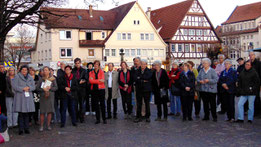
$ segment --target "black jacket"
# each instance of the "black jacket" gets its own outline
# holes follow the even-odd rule
[[[143,74],[140,67],[139,69],[138,69],[136,73],[137,75],[136,74],[136,79],[135,84],[136,82],[136,88],[137,92],[151,92],[152,90],[152,74],[151,70],[146,67],[146,69],[145,69]]]
[[[73,98],[77,98],[78,83],[76,78],[74,75],[71,82],[71,92],[67,92],[65,89],[65,87],[68,87],[67,82],[65,76],[61,77],[59,79],[59,85],[58,85],[61,97],[61,99],[62,99],[69,95],[70,96]]]
[[[158,83],[156,76],[156,71],[153,71],[152,78],[152,90],[154,94],[155,102],[155,104],[161,104],[163,102],[167,102],[169,101],[168,96],[169,82],[169,78],[167,73],[166,70],[162,69],[161,68],[161,72],[159,86]],[[164,88],[167,92],[167,97],[164,98],[160,97],[160,89]]]
[[[91,84],[89,82],[89,73],[94,69],[89,70],[91,69],[87,69],[83,78],[85,81],[86,79],[86,88],[87,92],[90,92],[91,90]]]
[[[12,90],[11,80],[7,75],[6,77],[6,94],[5,92],[7,98],[8,97],[14,97],[14,94]]]
[[[237,74],[239,77],[239,75],[244,69],[245,64],[238,66],[237,70]]]
[[[261,62],[259,60],[255,59],[253,63],[252,61],[252,66],[256,71],[259,77],[261,77]],[[260,87],[261,85],[261,78],[260,80]]]
[[[80,67],[79,71],[80,75],[80,77],[81,78],[77,79],[78,85],[80,88],[83,88],[85,89],[86,85],[86,82],[82,84],[78,84],[81,82],[79,81],[83,79],[84,81],[85,79],[86,70],[81,67]],[[77,69],[76,67],[72,69],[72,73],[76,79]],[[84,89],[80,89],[82,90]]]
[[[123,83],[120,76],[123,71],[124,70],[120,70],[119,72],[118,81],[120,86],[124,87],[125,84],[127,84],[129,87],[132,86],[133,81],[132,77],[133,78],[130,70],[127,70],[127,73],[130,73],[130,80],[126,82],[128,83],[124,83]]]
[[[181,96],[194,96],[195,92],[195,76],[193,72],[192,71],[188,71],[187,75],[186,77],[184,70],[183,73],[182,71],[180,75],[180,79],[179,83],[180,81],[181,92]],[[190,87],[190,91],[186,91],[185,89],[186,87]]]
[[[6,73],[1,73],[0,71],[0,90],[2,93],[1,92],[0,97],[4,96],[3,97],[5,96],[6,86]]]
[[[256,95],[259,91],[259,87],[260,83],[259,82],[260,80],[258,75],[254,68],[252,68],[248,71],[244,69],[240,74],[238,80],[238,95]]]
[[[57,73],[57,77],[58,79],[65,76],[65,71],[61,69],[58,69]]]

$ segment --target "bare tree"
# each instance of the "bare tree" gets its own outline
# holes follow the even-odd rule
[[[29,53],[29,49],[33,48],[35,45],[34,46],[35,40],[34,42],[34,37],[33,33],[29,27],[25,25],[21,25],[15,29],[16,33],[16,37],[13,37],[12,40],[6,40],[4,54],[5,52],[5,59],[10,60],[8,61],[13,61],[14,64],[17,68],[17,70],[20,66],[22,59],[24,59],[25,55]]]
[[[41,6],[59,6],[67,1],[68,0],[0,0],[0,61],[4,61],[4,43],[5,43],[8,32],[18,24],[25,24],[34,25],[39,22],[39,19],[42,19],[41,14],[43,11],[39,10]]]

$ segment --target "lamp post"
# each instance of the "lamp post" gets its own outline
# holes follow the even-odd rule
[[[124,49],[120,49],[121,62],[124,61],[124,57],[125,53],[124,54]]]

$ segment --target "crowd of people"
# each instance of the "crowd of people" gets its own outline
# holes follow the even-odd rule
[[[15,68],[11,66],[6,72],[3,64],[0,65],[0,106],[2,114],[7,115],[7,126],[10,128],[19,126],[19,135],[30,133],[29,127],[32,122],[39,126],[39,132],[45,131],[45,125],[48,130],[52,130],[51,125],[52,121],[59,122],[61,128],[65,127],[67,114],[67,110],[71,118],[71,122],[73,126],[77,126],[77,123],[84,123],[85,119],[85,115],[96,115],[96,120],[95,125],[101,123],[106,124],[108,119],[117,119],[118,107],[117,99],[121,98],[122,106],[124,114],[124,118],[131,121],[134,115],[134,122],[138,123],[144,120],[149,123],[151,114],[150,107],[151,98],[154,97],[154,102],[157,107],[157,117],[154,121],[167,121],[170,116],[179,116],[182,114],[183,121],[193,121],[192,113],[194,104],[195,117],[200,119],[201,99],[203,103],[204,116],[202,120],[206,121],[210,120],[210,111],[213,122],[217,122],[217,113],[222,114],[227,114],[227,121],[240,123],[244,123],[244,113],[248,112],[248,122],[252,123],[254,116],[260,115],[261,108],[260,103],[260,91],[261,63],[256,58],[254,52],[250,52],[248,62],[241,58],[238,59],[239,66],[237,70],[233,68],[231,60],[220,54],[213,64],[209,58],[203,58],[201,63],[198,68],[195,68],[195,64],[191,61],[181,64],[175,61],[171,64],[172,68],[169,72],[162,68],[161,61],[155,61],[151,69],[148,66],[147,60],[137,57],[133,59],[134,66],[130,67],[124,61],[120,63],[120,68],[116,70],[113,63],[108,63],[108,72],[104,72],[98,60],[88,63],[86,70],[82,65],[81,59],[75,58],[73,67],[62,62],[58,71],[54,75],[54,70],[46,66],[42,68],[37,75],[35,69],[26,65],[20,66],[18,73]],[[238,118],[235,120],[235,98],[239,96],[238,107]],[[217,112],[217,106],[221,106],[221,110]],[[170,114],[168,111],[168,103],[170,108]]]

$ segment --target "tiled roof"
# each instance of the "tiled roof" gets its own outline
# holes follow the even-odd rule
[[[116,28],[135,3],[136,2],[131,2],[126,4],[107,11],[97,10],[93,10],[93,17],[90,17],[90,14],[88,9],[74,9],[58,8],[44,7],[40,9],[43,11],[47,11],[47,14],[46,12],[42,12],[44,19],[44,24],[45,24],[47,28],[61,28],[82,29],[86,29],[107,30],[112,30]]]
[[[238,35],[242,34],[251,33],[258,32],[258,28],[253,28],[255,29],[250,29],[246,30],[236,31],[230,32],[220,33],[220,37],[225,36],[234,35]]]
[[[192,4],[193,2],[193,0],[186,0],[186,1],[175,4],[152,11],[151,14],[151,20],[157,30],[160,29],[159,33],[164,40],[172,38],[176,32],[181,23]]]
[[[254,3],[246,5],[241,6],[237,6],[228,19],[222,24],[226,24],[238,22],[249,20],[252,20],[257,18],[261,16],[261,2],[256,2],[258,3]]]

